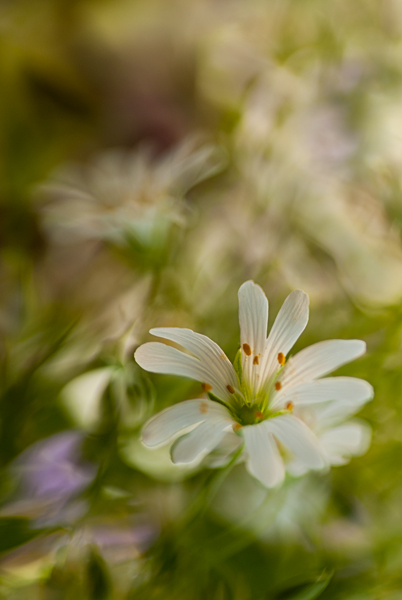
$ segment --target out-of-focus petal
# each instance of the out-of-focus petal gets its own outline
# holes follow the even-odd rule
[[[291,415],[282,415],[265,421],[267,430],[274,434],[283,445],[288,448],[305,463],[306,466],[312,469],[320,469],[324,467],[325,463],[318,439],[307,425],[299,419]]]
[[[76,424],[86,430],[91,431],[97,427],[101,417],[101,398],[114,373],[114,369],[109,367],[104,367],[87,372],[77,377],[68,383],[62,390],[60,396],[61,401],[65,408],[74,420]]]
[[[321,435],[320,441],[328,456],[332,465],[339,465],[349,461],[345,460],[352,456],[358,456],[364,454],[367,450],[371,441],[371,431],[369,426],[365,423],[357,420],[353,420],[328,430]]]

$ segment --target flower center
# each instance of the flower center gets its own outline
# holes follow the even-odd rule
[[[234,417],[241,426],[257,424],[269,418],[292,411],[294,404],[290,402],[286,405],[285,410],[276,410],[271,408],[272,394],[281,390],[282,385],[279,379],[282,368],[280,368],[270,379],[265,387],[256,394],[254,394],[252,387],[239,377],[239,384],[237,393],[232,386],[227,386],[228,391],[233,394],[231,401],[231,410]]]
[[[249,425],[258,423],[265,419],[265,414],[261,411],[261,407],[257,404],[253,404],[252,406],[244,405],[239,409],[238,408],[237,414],[239,421],[242,425]]]

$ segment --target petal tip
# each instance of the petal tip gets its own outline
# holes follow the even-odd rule
[[[302,298],[308,302],[309,302],[309,296],[305,291],[298,289],[297,289],[290,293],[296,295],[297,295],[301,298]]]
[[[239,296],[240,295],[249,290],[251,290],[255,288],[256,287],[260,287],[252,280],[247,280],[247,281],[243,283],[240,287],[238,291]]]
[[[160,335],[160,330],[163,328],[151,328],[149,331],[150,334],[158,337],[162,337]]]
[[[146,359],[144,362],[144,358],[146,358],[147,351],[146,350],[147,344],[143,344],[137,348],[134,353],[134,358],[138,365],[142,368],[146,370],[147,370],[146,361]]]
[[[145,426],[142,431],[140,435],[140,441],[145,447],[150,448],[158,444],[152,444],[152,432],[150,431],[149,430],[147,426]]]
[[[356,348],[356,358],[361,356],[366,353],[367,347],[366,342],[362,340],[356,339],[354,340],[350,340],[350,342],[354,344]]]
[[[155,328],[151,328],[149,331],[150,334],[156,337],[162,338],[166,339],[165,334],[166,332],[173,331],[177,330],[179,328],[163,327],[157,327]]]
[[[258,293],[263,294],[264,298],[266,295],[264,291],[260,285],[256,283],[252,280],[248,280],[241,285],[238,291],[238,295],[241,295],[245,293],[253,293],[257,292]]]
[[[134,352],[133,356],[135,360],[138,363],[136,364],[140,364],[138,360],[138,356],[140,356],[139,349],[140,351],[141,346],[139,346]]]

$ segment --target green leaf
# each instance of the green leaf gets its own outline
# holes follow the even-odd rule
[[[111,597],[111,583],[107,565],[95,547],[91,547],[87,568],[87,574],[88,596],[91,600],[106,600]]]
[[[294,595],[286,595],[286,600],[314,600],[320,596],[322,592],[326,589],[331,579],[332,579],[333,573],[327,575],[325,574],[319,577],[315,583],[307,585],[300,590]]]

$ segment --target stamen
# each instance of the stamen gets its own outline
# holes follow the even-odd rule
[[[242,427],[242,425],[238,423],[237,423],[233,425],[233,431],[235,431],[235,432],[241,429]]]
[[[250,344],[244,343],[243,346],[243,350],[247,356],[250,356],[251,354],[251,349],[249,345]]]
[[[276,381],[278,382],[275,382],[275,388],[278,392],[282,387],[282,385],[280,381]]]
[[[280,365],[283,366],[285,364],[286,360],[286,359],[285,355],[281,352],[279,352],[277,358]]]
[[[259,357],[257,356],[255,356],[253,360],[253,364],[256,365],[260,364],[259,363]]]
[[[236,393],[235,392],[235,390],[229,383],[226,387],[228,391],[232,394]]]
[[[292,412],[294,407],[294,403],[292,401],[288,401],[285,406],[286,410],[289,410],[287,411]]]
[[[206,414],[208,411],[208,404],[206,402],[202,402],[199,409],[202,414]]]
[[[209,392],[212,388],[212,386],[210,384],[206,383],[202,383],[202,387],[205,392]]]
[[[264,417],[264,413],[263,413],[260,411],[256,411],[255,414],[256,418],[261,419],[265,418]]]

